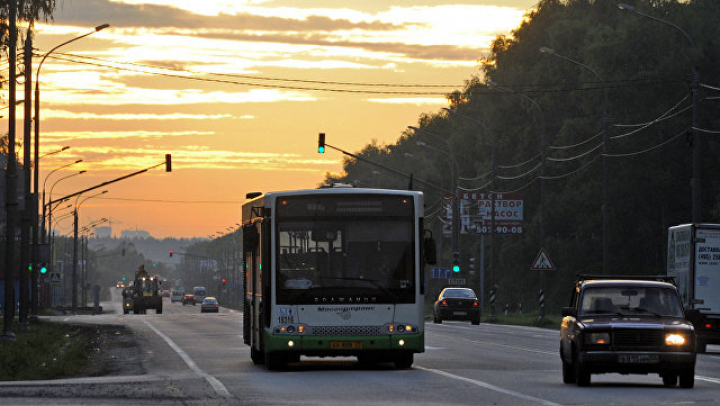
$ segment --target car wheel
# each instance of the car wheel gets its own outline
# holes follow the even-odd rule
[[[681,371],[679,374],[680,388],[693,388],[694,384],[694,374],[695,376],[694,366]]]
[[[591,380],[591,373],[587,369],[585,365],[578,358],[575,354],[573,361],[575,379],[575,383],[580,387],[590,386]]]
[[[124,314],[128,314],[129,310],[128,309],[124,309],[123,312]]]
[[[436,324],[442,324],[442,319],[438,316],[434,314],[433,317],[433,322]]]
[[[471,319],[471,324],[474,325],[478,325],[480,324],[480,320],[478,319],[473,319],[472,321]]]
[[[697,341],[696,352],[699,353],[706,353],[707,347],[707,343],[703,341],[699,340]]]
[[[562,372],[563,382],[566,384],[571,384],[575,383],[575,372],[573,368],[573,365],[565,361],[561,355],[562,368]]]
[[[679,376],[675,373],[668,373],[670,374],[661,375],[663,382],[664,386],[669,387],[673,387],[677,385],[678,377]]]

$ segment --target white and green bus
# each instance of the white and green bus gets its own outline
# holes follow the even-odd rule
[[[282,369],[289,362],[299,362],[301,356],[356,356],[362,363],[393,362],[397,368],[410,368],[415,353],[424,352],[424,263],[435,263],[435,243],[423,228],[423,194],[413,191],[343,188],[315,189],[247,195],[250,199],[242,209],[244,278],[243,339],[251,348],[251,359],[256,364],[265,364],[268,369]]]

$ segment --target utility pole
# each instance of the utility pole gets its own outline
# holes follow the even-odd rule
[[[32,105],[31,100],[32,92],[32,48],[31,31],[28,27],[25,41],[23,61],[25,83],[24,84],[24,96],[23,157],[23,169],[24,201],[21,219],[21,258],[19,272],[19,286],[20,290],[18,327],[21,331],[27,329],[28,318],[30,305],[30,290],[29,281],[30,273],[34,270],[31,252],[31,222],[33,206],[33,197],[31,187],[31,168],[33,164],[31,152],[31,125]]]
[[[15,244],[17,213],[17,162],[15,154],[16,85],[17,21],[17,0],[9,0],[9,45],[8,49],[9,75],[9,109],[8,132],[8,154],[6,176],[6,201],[5,264],[5,296],[3,326],[3,333],[6,338],[14,341],[14,334],[11,329],[15,313],[14,275],[18,267],[15,251]]]

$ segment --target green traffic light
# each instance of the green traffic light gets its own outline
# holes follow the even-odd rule
[[[41,274],[46,274],[47,272],[47,268],[44,266],[42,266],[40,270]]]
[[[318,153],[324,153],[325,151],[325,150],[324,146],[319,146],[318,149]]]
[[[453,265],[452,269],[454,273],[456,273],[460,272],[460,266],[458,265]]]

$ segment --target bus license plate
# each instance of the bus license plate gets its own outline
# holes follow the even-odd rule
[[[659,356],[656,354],[649,354],[647,355],[618,355],[618,362],[625,364],[642,364],[659,363]]]
[[[362,349],[363,345],[363,343],[361,342],[349,341],[345,342],[330,342],[330,348],[333,349]]]

